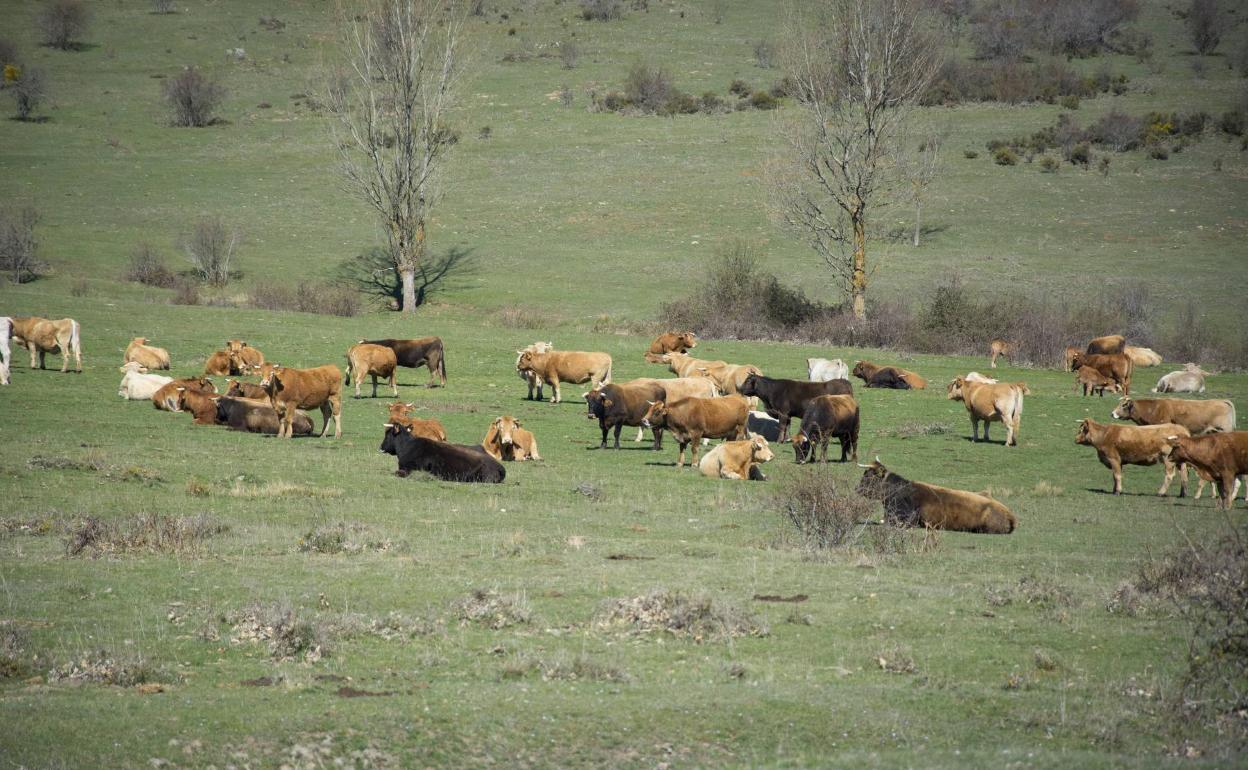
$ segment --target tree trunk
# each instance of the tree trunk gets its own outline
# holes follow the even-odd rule
[[[917,248],[920,244],[920,231],[921,209],[921,202],[916,199],[915,204],[916,208],[914,229],[913,236],[913,246]]]
[[[865,297],[867,288],[865,223],[860,212],[851,215],[853,230],[854,248],[851,281],[851,292],[853,313],[856,320],[866,321],[865,304]]]
[[[410,314],[414,314],[418,306],[416,287],[416,272],[423,258],[425,243],[425,229],[423,223],[416,226],[410,246],[410,253],[403,253],[406,249],[400,246],[400,252],[396,267],[402,279],[402,302],[401,311]]]
[[[417,306],[415,286],[415,268],[410,264],[399,269],[402,281],[402,302],[401,311],[405,313],[415,313]]]

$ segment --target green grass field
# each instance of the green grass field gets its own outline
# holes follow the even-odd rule
[[[377,239],[369,214],[337,187],[321,117],[293,104],[328,51],[330,13],[322,3],[185,2],[169,17],[133,0],[99,4],[85,52],[63,53],[35,46],[32,4],[2,4],[3,27],[50,76],[56,98],[47,123],[0,122],[0,197],[35,201],[51,276],[23,286],[0,285],[0,314],[76,318],[83,326],[86,372],[30,371],[20,349],[0,405],[0,627],[20,632],[19,666],[0,682],[0,759],[12,767],[525,766],[1148,767],[1242,762],[1207,734],[1194,737],[1203,755],[1184,759],[1169,704],[1186,663],[1188,628],[1161,602],[1131,617],[1105,608],[1117,586],[1186,537],[1201,543],[1243,520],[1243,504],[1225,516],[1207,499],[1154,498],[1161,469],[1128,468],[1125,497],[1109,496],[1110,472],[1073,439],[1078,418],[1109,420],[1112,399],[1078,398],[1066,373],[1005,367],[1001,376],[1029,382],[1019,449],[971,442],[964,407],[944,398],[943,383],[988,361],[770,343],[703,341],[697,355],[756,364],[772,376],[803,378],[807,355],[904,363],[934,383],[927,392],[862,391],[862,451],[910,478],[995,494],[1019,516],[1011,537],[908,533],[891,553],[876,551],[870,526],[855,547],[814,558],[798,546],[774,496],[799,474],[831,474],[845,491],[860,477],[854,466],[798,467],[783,445],[764,484],[715,482],[673,467],[677,449],[603,451],[572,385],[560,405],[528,402],[513,369],[516,348],[536,340],[614,355],[616,381],[659,373],[641,360],[648,338],[592,330],[650,322],[659,303],[683,294],[719,243],[740,237],[765,243],[768,267],[821,299],[835,300],[814,257],[766,221],[758,179],[774,115],[757,112],[661,119],[587,113],[587,86],[618,84],[628,64],[644,55],[668,65],[685,91],[724,90],[736,76],[764,85],[781,74],[754,66],[751,45],[777,28],[770,3],[727,2],[723,24],[713,24],[710,3],[656,3],[609,25],[579,21],[570,2],[515,2],[474,23],[479,64],[466,96],[451,186],[431,234],[435,248],[472,248],[480,270],[412,319],[385,312],[350,318],[168,304],[171,293],[120,281],[130,248],[142,239],[166,248],[198,213],[219,212],[243,226],[242,282],[319,278]],[[914,297],[954,270],[980,287],[1046,293],[1092,292],[1103,281],[1150,281],[1174,299],[1199,298],[1222,317],[1242,307],[1248,190],[1244,152],[1216,134],[1161,163],[1134,152],[1115,157],[1111,175],[992,165],[983,143],[1052,123],[1058,107],[989,105],[923,111],[949,132],[947,164],[926,219],[937,229],[919,249],[887,243],[875,286],[884,297]],[[387,399],[345,399],[343,438],[285,441],[209,428],[116,396],[121,349],[139,333],[170,349],[176,374],[192,374],[227,337],[243,337],[286,366],[342,365],[346,347],[362,337],[441,335],[448,351],[449,387],[426,391],[424,370],[401,372],[401,394],[464,443],[479,442],[493,416],[515,414],[537,435],[544,462],[509,465],[506,483],[489,488],[393,477],[394,458],[378,453]],[[1107,57],[1132,78],[1128,94],[1083,101],[1082,122],[1111,109],[1231,109],[1244,87],[1216,56],[1207,80],[1191,78],[1182,26],[1161,3],[1149,2],[1137,25],[1153,32],[1166,69],[1154,75],[1129,57]],[[750,615],[766,634],[696,639],[599,627],[594,621],[606,601],[659,589],[703,596]],[[227,528],[193,547],[66,555],[67,531],[89,516],[124,523],[133,514],[200,516]],[[221,76],[229,89],[224,125],[197,131],[164,127],[156,78],[193,62]],[[325,642],[321,659],[275,660],[264,642],[247,641],[240,612],[274,605],[292,608]],[[58,679],[54,672],[101,655],[159,682],[164,690]],[[528,608],[527,623],[462,622],[455,604],[482,588]],[[572,71],[546,57],[507,65],[503,53],[575,38],[584,54]],[[1246,401],[1248,374],[1218,374],[1203,397]],[[342,524],[353,547],[331,554],[307,550],[308,535]],[[495,309],[532,306],[547,326],[520,330],[496,323]],[[256,25],[262,13],[288,22],[279,35]],[[564,83],[577,93],[572,109],[550,97]],[[754,595],[800,595],[802,603],[757,602]],[[247,62],[226,64],[224,49],[245,46]],[[1166,366],[1136,373],[1142,392]]]

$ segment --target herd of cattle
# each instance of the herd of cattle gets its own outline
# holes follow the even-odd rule
[[[926,389],[928,382],[914,371],[858,360],[851,371],[842,360],[808,359],[808,381],[766,377],[757,366],[694,358],[697,336],[689,332],[660,334],[643,356],[648,363],[666,365],[674,376],[611,383],[612,359],[607,353],[557,350],[547,341],[517,351],[516,371],[527,383],[529,400],[543,400],[544,387],[552,388],[551,403],[561,401],[561,383],[586,385],[587,418],[598,422],[603,450],[612,431],[616,450],[624,427],[637,427],[637,442],[651,430],[654,450],[661,450],[665,431],[678,445],[677,467],[684,466],[686,449],[701,473],[711,478],[763,480],[761,465],[775,458],[769,443],[790,441],[791,420],[801,420],[791,440],[797,464],[824,460],[833,438],[840,443],[842,462],[857,461],[860,413],[850,375],[862,380],[864,388]],[[346,376],[334,364],[299,370],[269,362],[260,350],[237,338],[209,356],[202,375],[177,379],[153,372],[171,370],[170,353],[137,336],[123,352],[121,398],[151,402],[156,409],[190,414],[195,424],[288,437],[313,433],[309,410],[320,409],[324,437],[332,416],[340,438],[342,389],[354,379],[357,398],[367,377],[375,398],[380,377],[397,397],[396,368],[427,366],[431,387],[446,386],[445,354],[441,338],[361,340],[346,351]],[[1135,367],[1161,364],[1152,350],[1127,346],[1121,335],[1093,339],[1085,349],[1067,348],[1064,363],[1085,395],[1111,390],[1123,396],[1111,416],[1135,425],[1081,420],[1075,443],[1092,447],[1113,476],[1113,493],[1122,494],[1122,465],[1164,465],[1165,479],[1158,494],[1165,495],[1176,473],[1181,477],[1181,496],[1186,494],[1188,465],[1200,478],[1196,499],[1210,481],[1219,507],[1230,508],[1248,469],[1248,432],[1237,431],[1234,403],[1224,400],[1133,399],[1129,391]],[[381,450],[396,457],[400,477],[419,470],[446,480],[501,483],[506,475],[502,462],[540,460],[536,437],[509,414],[492,421],[481,444],[453,444],[439,420],[413,417],[411,403],[390,403]],[[883,502],[888,520],[912,525],[986,533],[1012,533],[1018,520],[1003,504],[985,495],[907,480],[884,467],[877,459],[865,467],[858,493]],[[991,422],[1004,424],[1006,446],[1017,446],[1024,398],[1032,393],[1024,382],[1004,382],[973,372],[949,382],[945,394],[966,407],[974,441],[987,440]],[[9,383],[10,340],[29,351],[31,368],[43,368],[46,353],[61,353],[65,372],[72,354],[81,372],[80,326],[75,320],[0,316],[0,383]],[[1153,392],[1204,392],[1206,372],[1191,364],[1160,378]],[[998,338],[989,346],[992,369],[1002,357],[1011,362],[1015,346]],[[711,438],[724,440],[699,459],[699,451]],[[232,377],[219,393],[211,376]]]

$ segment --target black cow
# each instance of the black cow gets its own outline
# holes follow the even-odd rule
[[[864,387],[869,388],[902,389],[911,389],[911,385],[897,369],[892,367],[883,367],[864,378]]]
[[[386,432],[379,450],[396,456],[398,463],[397,476],[405,477],[413,471],[424,471],[444,480],[461,482],[500,483],[505,479],[506,472],[502,464],[490,457],[481,446],[472,447],[454,444],[413,436],[406,429],[392,424]]]
[[[821,396],[811,401],[804,413],[799,431],[792,439],[797,463],[801,464],[807,461],[815,461],[816,446],[820,449],[823,461],[827,462],[828,444],[833,437],[839,439],[841,447],[841,463],[851,459],[856,462],[860,422],[860,415],[858,403],[851,396]]]
[[[607,384],[586,394],[587,419],[598,419],[602,435],[600,449],[607,449],[608,430],[614,427],[614,449],[620,449],[620,433],[624,426],[636,427],[641,425],[651,402],[666,401],[666,394],[662,386],[657,384],[642,383],[625,385]],[[655,450],[661,450],[663,427],[654,426],[652,430]]]
[[[412,368],[427,366],[430,372],[430,380],[426,387],[436,387],[440,377],[440,383],[444,388],[447,382],[443,343],[439,337],[428,337],[417,339],[394,339],[360,340],[360,344],[372,344],[388,347],[395,351],[398,366]]]
[[[270,405],[243,398],[226,397],[216,398],[217,410],[217,423],[224,425],[233,430],[276,435],[281,424],[276,412]],[[297,410],[291,423],[293,435],[311,435],[313,428],[312,422],[305,412]]]
[[[739,389],[740,395],[760,397],[765,403],[767,414],[779,421],[781,430],[779,441],[784,442],[788,437],[790,420],[795,417],[801,418],[811,400],[824,395],[853,395],[853,386],[847,379],[834,379],[823,382],[813,382],[784,379],[775,379],[757,374],[750,374],[744,381]]]

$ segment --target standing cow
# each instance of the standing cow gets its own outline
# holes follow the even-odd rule
[[[372,397],[377,398],[378,377],[387,377],[394,397],[398,396],[396,377],[397,357],[392,348],[365,343],[359,343],[350,347],[346,353],[347,369],[345,384],[350,385],[353,377],[355,381],[355,397],[360,398],[361,384],[366,376],[371,376],[372,384]]]
[[[12,332],[12,320],[8,317],[0,317],[0,385],[6,385],[10,384],[10,374],[11,354],[9,342]]]
[[[1017,446],[1024,394],[1030,393],[1024,383],[1002,383],[990,384],[969,382],[958,376],[947,387],[947,399],[964,402],[972,424],[972,440],[978,442],[979,422],[984,422],[983,441],[989,441],[989,429],[991,422],[998,421],[1004,424],[1007,432],[1005,446]]]
[[[17,345],[26,347],[30,355],[30,368],[45,369],[45,353],[61,353],[63,360],[61,373],[67,372],[71,354],[75,358],[75,372],[82,373],[80,330],[78,322],[70,318],[52,320],[33,317],[14,317],[10,319],[12,336]]]
[[[272,406],[283,423],[278,434],[279,438],[291,438],[293,434],[293,421],[297,409],[320,408],[323,419],[322,438],[326,435],[331,414],[335,423],[335,438],[341,437],[341,392],[343,376],[336,366],[329,365],[308,369],[293,369],[266,362],[260,369],[260,384],[266,391]]]
[[[678,443],[679,449],[677,468],[683,467],[686,448],[692,443],[692,465],[697,466],[700,446],[703,438],[722,438],[743,439],[747,437],[746,428],[749,412],[749,403],[744,397],[735,395],[713,398],[687,398],[669,403],[658,401],[652,404],[643,419],[642,426],[649,428],[659,427],[667,429]]]
[[[395,353],[398,366],[409,368],[429,367],[430,380],[426,387],[438,387],[439,380],[442,387],[446,386],[447,380],[444,349],[442,340],[437,336],[415,339],[399,339],[359,340],[360,344],[380,345],[391,348]]]
[[[1010,342],[999,338],[994,338],[990,343],[990,368],[997,368],[997,362],[998,358],[1005,358],[1007,362],[1013,365],[1013,359],[1016,353],[1017,348],[1016,344]]]
[[[859,405],[850,395],[824,395],[811,400],[803,415],[799,432],[792,438],[797,463],[814,462],[817,448],[823,462],[827,462],[828,445],[833,437],[839,439],[841,447],[841,462],[852,461],[856,462],[860,423]]]
[[[528,389],[527,400],[543,400],[543,388],[545,383],[540,374],[533,370],[520,370],[519,365],[520,358],[525,352],[546,353],[554,350],[553,343],[539,341],[531,344],[522,349],[517,351],[517,358],[516,363],[518,376],[527,383]]]
[[[521,354],[516,366],[519,372],[532,371],[552,386],[553,392],[550,403],[559,403],[561,399],[560,382],[566,382],[576,384],[590,382],[594,388],[610,381],[612,362],[610,354],[598,352],[564,351],[555,351],[540,353],[526,351]]]

